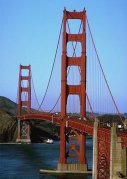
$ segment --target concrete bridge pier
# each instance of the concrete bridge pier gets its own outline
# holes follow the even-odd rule
[[[122,146],[121,138],[117,136],[116,127],[115,123],[111,129],[111,135],[110,152],[110,179],[114,179],[125,178],[127,175],[126,176],[127,164],[127,158],[126,147]]]
[[[30,143],[31,142],[30,137],[30,127],[29,123],[25,122],[27,121],[21,122],[19,118],[18,123],[17,131],[18,135],[17,133],[17,138],[16,142],[19,143]]]

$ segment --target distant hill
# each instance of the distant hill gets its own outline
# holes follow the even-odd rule
[[[11,115],[14,116],[16,116],[17,108],[17,104],[12,101],[9,99],[5,97],[1,96],[0,97],[0,109],[4,110],[5,111]]]
[[[17,104],[12,101],[6,97],[0,96],[0,142],[14,142],[16,141],[17,133],[17,121],[16,117],[17,109]],[[34,121],[34,120],[30,122],[31,128],[31,141],[34,142],[42,142],[45,138],[49,138],[50,137],[54,139],[57,139],[59,134],[59,127],[46,121]]]

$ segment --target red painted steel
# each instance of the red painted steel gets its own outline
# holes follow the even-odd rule
[[[25,113],[30,114],[31,110],[31,66],[26,66],[20,65],[19,79],[18,90],[18,112],[17,116],[18,120],[18,131],[17,140],[19,143],[22,137],[24,137],[22,138],[26,137],[26,140],[30,140],[30,128],[29,124],[25,124],[25,125],[22,123],[27,121],[23,121],[21,122],[22,115]],[[23,81],[26,81],[27,86],[23,86]],[[28,72],[25,76],[23,73],[23,71]],[[26,93],[24,94],[25,96],[23,100],[23,93]],[[24,111],[23,109],[24,106]],[[24,136],[21,135],[23,134]]]
[[[98,171],[97,175],[98,177],[96,178],[101,179],[108,179],[110,174],[110,147],[111,131],[109,129],[99,128],[98,131],[98,136],[97,134],[98,140],[98,149],[97,164],[97,173]]]
[[[30,113],[31,109],[31,68],[30,64],[29,66],[26,66],[20,65],[19,79],[18,90],[19,88],[18,93],[19,91],[18,96],[18,116],[21,116],[22,114],[22,107],[26,107],[27,113]],[[27,94],[28,99],[27,99],[24,101],[22,101],[22,93],[24,92],[28,93]],[[28,70],[28,76],[23,76],[22,72],[24,69],[25,71]],[[25,88],[22,84],[24,79],[25,81],[26,79],[28,86],[26,87]]]
[[[60,115],[56,115],[53,113],[48,113],[42,112],[44,113],[34,113],[26,114],[19,116],[16,117],[21,119],[19,120],[21,121],[25,121],[36,120],[40,120],[45,121],[43,120],[49,121],[56,124],[60,126],[61,122],[61,117]],[[79,120],[74,117],[69,117],[69,119],[70,120],[66,121],[66,125],[74,130],[80,131],[81,133],[85,133],[90,135],[93,136],[93,125],[90,123],[85,121]],[[110,132],[111,132],[110,128],[106,129],[107,128],[99,128],[98,131],[98,139],[103,139],[101,140],[106,141],[107,144],[110,144]],[[126,146],[127,148],[127,131],[120,131],[116,134],[121,138],[123,146]]]
[[[85,95],[86,87],[86,14],[85,10],[81,12],[75,12],[77,11],[70,12],[65,10],[64,8],[63,17],[63,29],[62,48],[62,57],[61,76],[61,114],[62,120],[61,118],[60,135],[60,163],[65,165],[66,161],[66,144],[65,140],[66,128],[65,124],[67,112],[67,100],[69,95],[78,95],[80,100],[80,115],[82,119],[86,114],[86,93]],[[67,68],[69,65],[72,66],[77,66],[80,68],[81,74],[80,73],[81,78],[80,85],[68,85],[67,82]],[[75,56],[69,58],[67,55],[67,43],[71,41],[73,44],[74,40],[76,43],[79,42],[81,43],[82,51],[81,57],[77,59],[77,57],[73,57]],[[77,19],[81,20],[81,21],[83,28],[82,32],[79,34],[75,34],[67,33],[67,23],[68,19]],[[86,163],[84,155],[85,151],[84,142],[85,142],[85,138],[84,133],[80,134],[80,145],[79,162],[80,164],[84,164]],[[79,61],[78,63],[76,62]]]
[[[60,115],[56,115],[53,113],[46,113],[42,112],[44,113],[34,113],[26,114],[21,116],[17,116],[18,119],[19,117],[21,121],[28,121],[33,119],[34,120],[42,120],[42,121],[44,120],[49,121],[58,125],[61,125],[61,117]],[[92,125],[89,123],[81,120],[77,120],[79,119],[74,117],[69,117],[69,120],[65,122],[67,123],[63,125],[67,125],[65,126],[72,128],[73,130],[77,130],[81,132],[82,133],[86,133],[92,136],[93,134],[93,125]]]

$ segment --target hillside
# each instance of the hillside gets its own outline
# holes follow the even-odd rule
[[[15,116],[17,111],[17,104],[12,101],[9,99],[5,97],[1,96],[0,97],[0,109],[10,114],[10,115]]]
[[[0,142],[14,142],[16,141],[17,133],[17,120],[16,118],[17,104],[12,101],[6,97],[0,96]],[[42,142],[45,138],[49,138],[50,137],[54,139],[58,139],[59,133],[59,127],[45,121],[32,121],[30,122],[31,130],[31,141],[34,142]]]
[[[16,103],[15,103],[9,99],[5,97],[1,96],[0,97],[0,142],[10,142],[10,141],[14,142],[16,138],[16,132],[17,122],[15,117],[16,115],[16,110],[17,106]]]
[[[16,118],[15,118],[9,114],[9,113],[1,109],[0,110],[0,142],[11,142],[9,141],[15,142],[16,138],[16,131],[17,123]]]

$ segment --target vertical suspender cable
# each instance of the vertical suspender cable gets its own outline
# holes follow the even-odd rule
[[[90,34],[93,45],[96,53],[98,62],[100,67],[105,81],[108,89],[111,97],[116,109],[118,114],[120,118],[122,123],[123,123],[123,121],[120,113],[115,101],[110,88],[105,75],[104,72],[104,71],[101,64],[97,51],[93,38],[90,27],[88,20],[88,18],[86,18],[87,20],[87,22]]]
[[[39,106],[39,102],[37,96],[34,84],[32,73],[31,74],[32,84],[35,96],[38,106]]]

